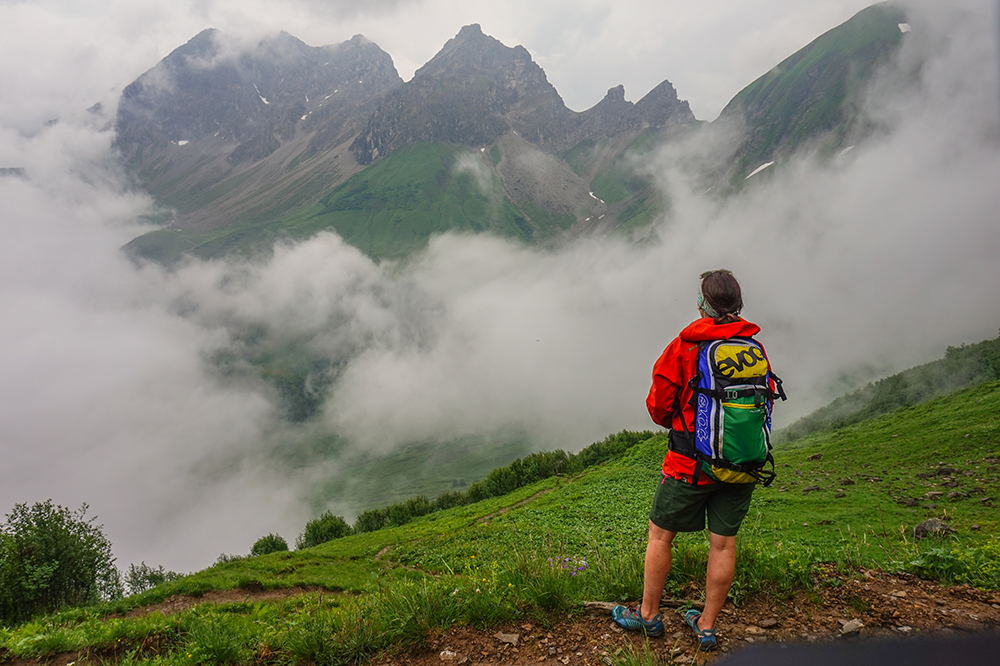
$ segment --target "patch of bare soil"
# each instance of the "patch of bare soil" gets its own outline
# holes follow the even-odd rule
[[[726,603],[718,625],[719,650],[706,654],[697,649],[693,634],[675,608],[661,608],[666,631],[663,638],[648,639],[649,649],[662,659],[677,664],[709,664],[750,645],[765,643],[809,643],[829,641],[854,641],[888,637],[910,637],[1000,630],[1000,594],[961,586],[946,587],[910,576],[864,569],[857,578],[846,579],[831,569],[822,576],[827,582],[813,590],[800,593],[788,600],[762,595],[738,608]],[[523,665],[606,665],[609,656],[634,648],[641,651],[646,639],[638,634],[621,630],[606,613],[590,617],[563,616],[554,618],[548,627],[528,622],[482,632],[462,625],[432,636],[428,650],[416,653],[384,655],[372,662],[378,666],[408,666],[498,664]]]
[[[208,592],[200,596],[176,595],[169,597],[160,603],[135,609],[127,614],[127,617],[142,617],[158,611],[165,615],[177,613],[199,604],[219,604],[276,600],[287,598],[321,590],[317,587],[295,587],[286,589],[258,590],[235,589]]]

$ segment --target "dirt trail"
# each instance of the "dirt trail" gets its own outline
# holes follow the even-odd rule
[[[863,569],[857,579],[846,579],[831,569],[822,576],[833,583],[783,601],[763,595],[738,608],[727,603],[719,622],[719,650],[713,653],[699,653],[692,634],[675,610],[662,608],[666,631],[663,638],[649,639],[648,647],[660,657],[678,664],[701,664],[714,662],[749,645],[764,643],[808,643],[828,641],[854,641],[890,637],[898,638],[1000,630],[1000,594],[964,587],[945,587],[910,576]],[[457,627],[433,636],[430,650],[415,654],[386,655],[372,662],[380,666],[405,666],[507,664],[514,666],[571,664],[604,665],[608,656],[632,648],[643,650],[644,637],[619,629],[606,614],[596,617],[559,617],[547,628],[528,622],[486,631]]]

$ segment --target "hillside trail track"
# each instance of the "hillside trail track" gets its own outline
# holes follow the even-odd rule
[[[786,600],[760,594],[738,608],[727,602],[718,625],[719,650],[709,653],[698,652],[692,632],[675,609],[661,608],[666,631],[663,637],[650,639],[618,628],[605,613],[595,617],[561,615],[553,619],[548,627],[529,621],[484,631],[461,625],[432,635],[429,649],[423,652],[383,655],[370,663],[380,666],[405,666],[507,664],[514,666],[574,664],[603,666],[608,656],[634,649],[641,653],[645,646],[667,664],[711,664],[749,645],[765,643],[791,644],[950,635],[954,636],[1000,631],[1000,594],[962,586],[947,587],[909,575],[891,574],[874,570],[861,570],[856,577],[846,578],[832,567],[823,571],[824,584]]]

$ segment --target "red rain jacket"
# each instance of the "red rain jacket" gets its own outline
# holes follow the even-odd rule
[[[699,342],[738,337],[749,337],[759,333],[760,327],[744,320],[718,325],[710,318],[702,318],[691,323],[669,344],[653,367],[652,384],[646,402],[650,416],[655,423],[669,429],[693,432],[695,419],[695,410],[691,403],[693,392],[688,385],[691,378],[695,376]],[[668,451],[664,459],[662,468],[665,475],[690,482],[695,469],[695,460],[677,452]],[[715,482],[706,474],[700,474],[699,485]]]

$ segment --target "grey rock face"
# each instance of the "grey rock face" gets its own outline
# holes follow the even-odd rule
[[[351,148],[360,163],[366,164],[400,147],[423,141],[441,141],[478,147],[488,146],[511,130],[530,143],[549,149],[567,148],[584,139],[612,136],[631,129],[696,122],[687,102],[679,101],[672,85],[666,80],[635,105],[624,100],[624,88],[620,86],[610,89],[606,98],[586,112],[578,113],[569,110],[542,70],[522,46],[508,47],[482,32],[478,24],[465,27],[430,61],[416,72],[412,80],[386,95],[366,127]]]
[[[247,51],[212,28],[201,32],[123,90],[116,121],[117,145],[130,162],[140,162],[159,146],[207,141],[230,148],[229,163],[261,160],[301,130],[325,131],[339,134],[365,111],[364,104],[402,82],[386,53],[360,36],[336,46],[310,47],[286,32],[262,41]]]

